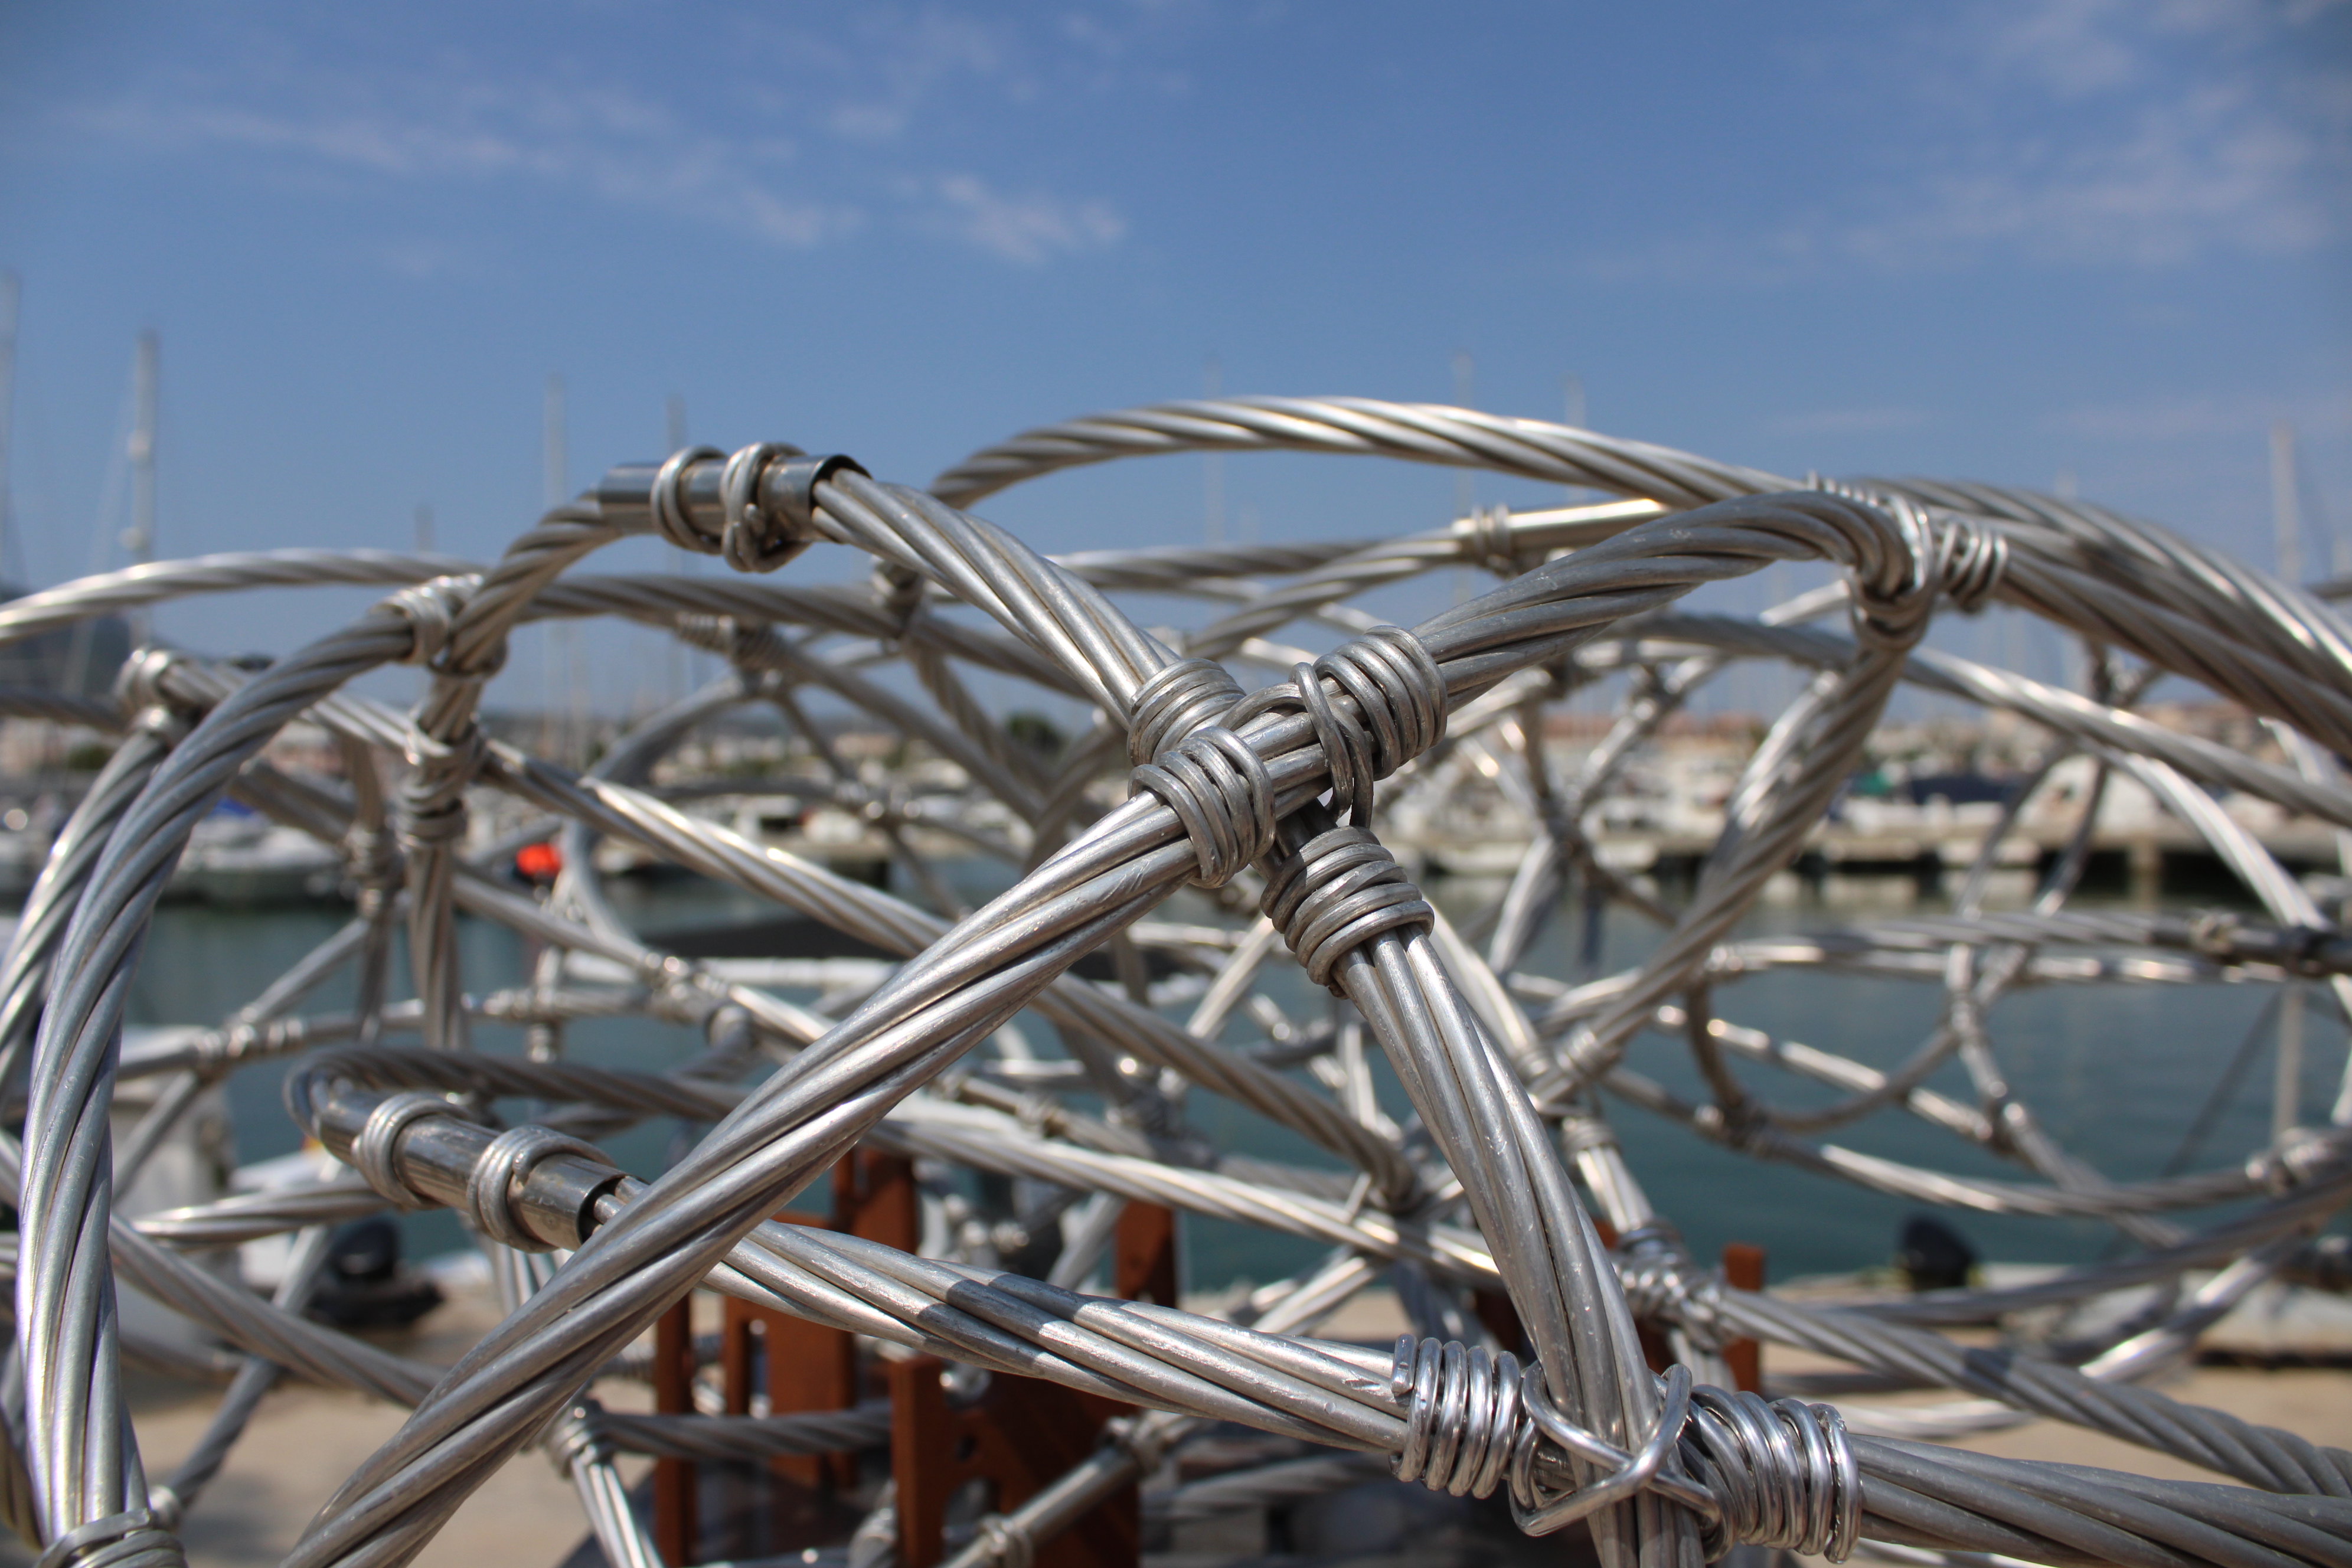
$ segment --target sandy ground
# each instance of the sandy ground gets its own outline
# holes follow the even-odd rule
[[[397,1429],[405,1412],[394,1405],[289,1383],[268,1399],[184,1531],[192,1563],[211,1568],[276,1564],[337,1486]],[[471,1498],[417,1561],[427,1565],[497,1564],[532,1568],[562,1563],[586,1533],[572,1487],[544,1457],[530,1452],[505,1468]],[[2241,1367],[2194,1368],[2160,1385],[2174,1397],[2294,1431],[2320,1443],[2352,1448],[2352,1371],[2303,1368],[2272,1371]],[[2052,1458],[2185,1479],[2216,1479],[2177,1460],[2074,1427],[2039,1422],[1971,1439],[1967,1446],[2012,1457]],[[216,1390],[142,1378],[135,1390],[135,1420],[150,1474],[166,1475],[201,1434],[211,1415]],[[446,1363],[488,1324],[493,1314],[488,1301],[462,1298],[433,1315],[425,1332],[396,1343],[404,1352]],[[1354,1304],[1331,1328],[1338,1336],[1378,1342],[1401,1325],[1391,1300],[1374,1294]],[[1828,1364],[1796,1352],[1768,1352],[1767,1372],[1801,1373]],[[643,1392],[609,1384],[601,1394],[614,1407],[644,1407]],[[12,1542],[0,1546],[0,1563],[30,1563],[31,1556]],[[1885,1404],[1924,1404],[1934,1396],[1884,1396]],[[623,1467],[632,1483],[642,1472],[637,1462]]]
[[[259,1568],[278,1563],[335,1489],[399,1429],[407,1409],[391,1403],[288,1381],[268,1395],[182,1531],[192,1563],[205,1568]],[[436,1568],[499,1564],[503,1568],[551,1568],[569,1555],[588,1533],[572,1482],[542,1455],[530,1451],[503,1468],[472,1496],[415,1562]],[[218,1389],[138,1375],[132,1385],[133,1418],[150,1477],[166,1477],[195,1443],[212,1417]],[[385,1348],[440,1364],[450,1363],[498,1319],[493,1300],[462,1296],[430,1315],[417,1334],[377,1337]],[[598,1391],[611,1408],[647,1408],[642,1389],[617,1383]],[[0,1535],[0,1564],[29,1563],[33,1558],[15,1540]],[[646,1462],[624,1462],[623,1474],[634,1484]]]

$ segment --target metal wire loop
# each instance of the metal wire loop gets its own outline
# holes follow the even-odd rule
[[[2284,1194],[2325,1179],[2352,1161],[2352,1130],[2295,1125],[2279,1132],[2271,1145],[2250,1157],[2245,1167],[2251,1182],[2274,1194]]]
[[[1220,888],[1270,849],[1276,834],[1275,789],[1263,759],[1232,730],[1211,725],[1196,731],[1163,753],[1160,762],[1139,765],[1131,775],[1130,795],[1150,793],[1171,808],[1184,826],[1199,862],[1198,884]]]
[[[1960,612],[1973,616],[1984,609],[1997,593],[2010,559],[2008,539],[1994,528],[1955,517],[1942,519],[1937,548],[1937,572],[1943,591]]]
[[[477,721],[469,716],[457,733],[445,741],[431,734],[412,719],[404,734],[404,752],[413,771],[401,786],[400,830],[404,841],[414,844],[437,842],[464,831],[464,794],[488,757],[488,740]]]
[[[136,650],[126,661],[117,678],[114,692],[119,707],[132,726],[143,727],[176,739],[188,729],[192,721],[187,705],[173,700],[163,690],[163,680],[173,668],[187,656],[174,650],[150,646]]]
[[[1507,1475],[1517,1522],[1528,1534],[1548,1534],[1639,1490],[1655,1487],[1696,1508],[1706,1522],[1708,1556],[1718,1557],[1733,1544],[1756,1544],[1843,1561],[1859,1538],[1861,1471],[1833,1408],[1692,1384],[1688,1369],[1676,1364],[1662,1381],[1658,1420],[1640,1449],[1630,1455],[1567,1419],[1549,1400],[1542,1369],[1460,1343],[1403,1335],[1394,1346],[1390,1391],[1405,1407],[1406,1434],[1392,1464],[1397,1477],[1456,1495],[1488,1496]],[[1558,1471],[1563,1458],[1603,1472],[1566,1492],[1553,1492],[1540,1470]],[[1539,1468],[1547,1438],[1555,1451]]]
[[[1156,761],[1165,749],[1230,711],[1244,696],[1237,681],[1222,665],[1203,658],[1186,658],[1167,666],[1144,679],[1136,694],[1129,726],[1129,751],[1131,763],[1138,766]]]
[[[549,1451],[560,1468],[569,1471],[579,1461],[609,1462],[616,1452],[604,1421],[604,1410],[600,1401],[585,1397],[571,1405],[551,1426],[546,1439]]]
[[[1349,827],[1320,834],[1271,868],[1260,910],[1276,926],[1311,980],[1338,992],[1331,974],[1342,958],[1367,941],[1386,931],[1434,925],[1434,911],[1393,858],[1368,828]]]
[[[1444,679],[1433,657],[1414,635],[1395,626],[1378,626],[1313,661],[1295,667],[1292,682],[1252,694],[1234,708],[1227,721],[1237,727],[1261,712],[1294,706],[1307,714],[1329,767],[1332,810],[1347,815],[1351,825],[1369,824],[1374,805],[1374,784],[1442,741],[1446,720]],[[1334,701],[1327,679],[1339,695],[1353,700],[1352,713]]]
[[[552,1249],[523,1226],[513,1212],[513,1195],[541,1162],[556,1154],[572,1153],[602,1163],[604,1154],[588,1143],[534,1123],[524,1123],[499,1133],[477,1159],[467,1181],[467,1204],[474,1225],[486,1237],[520,1251],[545,1251]]]
[[[995,1564],[997,1568],[1032,1568],[1037,1545],[1033,1534],[1018,1518],[991,1512],[975,1521],[975,1537],[986,1562]]]
[[[1861,1474],[1843,1422],[1834,1407],[1702,1386],[1692,1391],[1690,1417],[1682,1429],[1678,1455],[1685,1470],[1717,1500],[1722,1517],[1709,1530],[1707,1546],[1711,1559],[1736,1543],[1759,1545],[1842,1562],[1850,1554],[1860,1534]]]
[[[749,574],[772,572],[805,549],[808,542],[792,519],[762,505],[761,495],[764,477],[772,463],[806,455],[790,444],[769,442],[745,446],[726,458],[719,487],[724,524],[719,552],[732,569]]]
[[[394,1155],[398,1139],[407,1127],[417,1121],[437,1116],[464,1120],[457,1107],[442,1096],[417,1089],[389,1095],[371,1111],[352,1146],[351,1163],[373,1190],[401,1208],[430,1207],[429,1202],[412,1190],[400,1176]]]
[[[1655,1320],[1667,1315],[1690,1299],[1695,1285],[1687,1259],[1677,1251],[1654,1247],[1634,1250],[1620,1246],[1618,1271],[1631,1312],[1638,1320]]]
[[[56,1538],[37,1560],[36,1568],[185,1568],[186,1560],[179,1540],[160,1523],[150,1510],[140,1509],[95,1519]]]
[[[1691,1383],[1687,1367],[1671,1366],[1663,1383],[1663,1407],[1648,1439],[1631,1457],[1570,1421],[1550,1403],[1541,1365],[1531,1365],[1521,1373],[1521,1401],[1529,1420],[1512,1445],[1511,1493],[1515,1521],[1525,1534],[1547,1535],[1648,1488],[1658,1480],[1688,1412]],[[1549,1437],[1564,1454],[1611,1472],[1561,1495],[1548,1495],[1535,1470],[1539,1437]],[[1706,1502],[1704,1495],[1685,1487],[1679,1500]]]
[[[1417,1342],[1409,1334],[1400,1336],[1394,1347],[1391,1388],[1397,1399],[1409,1401],[1404,1447],[1393,1458],[1394,1475],[1403,1481],[1421,1480],[1429,1489],[1481,1498],[1491,1496],[1507,1470],[1521,1426],[1520,1385],[1523,1370],[1514,1355],[1430,1338]]]
[[[414,647],[401,661],[442,671],[460,613],[478,584],[478,580],[446,575],[404,588],[389,596],[384,603],[406,619],[414,630]]]
[[[649,494],[650,508],[656,531],[674,547],[694,553],[719,554],[722,547],[721,538],[703,532],[694,521],[684,490],[691,469],[701,463],[725,459],[726,454],[715,447],[698,446],[682,448],[665,460],[657,471]]]
[[[1492,508],[1474,508],[1467,518],[1454,526],[1465,537],[1465,551],[1477,563],[1499,576],[1515,577],[1526,571],[1528,563],[1520,558],[1513,533],[1509,507],[1498,504]]]

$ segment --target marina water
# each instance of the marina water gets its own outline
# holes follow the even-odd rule
[[[2162,1172],[2245,1047],[2234,1089],[2209,1125],[2197,1169],[2261,1143],[2271,1115],[2271,1028],[2263,985],[2087,984],[2016,988],[1991,1009],[1988,1026],[2015,1091],[2050,1121],[2047,1130],[2116,1181]],[[1641,1110],[1612,1100],[1609,1111],[1635,1171],[1662,1211],[1677,1216],[1700,1257],[1734,1239],[1765,1246],[1775,1279],[1885,1267],[1913,1203],[1718,1148]],[[348,918],[329,904],[226,909],[199,902],[166,905],[147,943],[130,1006],[133,1025],[217,1025]],[[1941,993],[1937,984],[1798,969],[1753,975],[1715,992],[1717,1012],[1733,1021],[1885,1068],[1908,1056],[1935,1028]],[[1189,1290],[1281,1278],[1309,1263],[1318,1249],[1304,1240],[1188,1215],[1184,1262]],[[776,908],[700,879],[607,883],[625,918],[654,935],[773,920]],[[2111,1248],[2113,1232],[2095,1223],[1944,1213],[1985,1258],[2033,1262],[2084,1261]],[[700,1045],[690,1029],[629,1019],[576,1021],[566,1027],[565,1054],[598,1065],[660,1072],[686,1060]],[[1908,1117],[1884,1114],[1831,1132],[1828,1140],[1867,1153],[2000,1178],[2021,1172]],[[277,1101],[285,1068],[268,1063],[241,1070],[228,1085],[242,1163],[292,1152],[299,1137]],[[1189,1113],[1219,1146],[1313,1166],[1331,1162],[1302,1140],[1213,1096],[1196,1095]],[[1863,903],[1813,894],[1758,907],[1741,935],[1835,930],[1843,907],[1883,917],[1890,884],[1855,882]],[[515,932],[468,919],[461,937],[469,994],[526,984],[534,955]],[[2342,1031],[2315,988],[2302,1092],[2305,1117],[2324,1114],[2344,1059]],[[1580,909],[1563,908],[1527,962],[1534,973],[1582,979],[1589,950]],[[1653,1036],[1637,1042],[1627,1063],[1696,1103],[1706,1098],[1681,1045]],[[1596,975],[1636,964],[1657,938],[1656,927],[1615,909],[1601,934]],[[667,1163],[678,1130],[651,1122],[608,1141],[620,1163],[648,1177]],[[1823,1102],[1830,1091],[1750,1061],[1735,1068],[1765,1098],[1801,1106]],[[428,1255],[467,1245],[454,1217],[437,1211],[405,1217],[412,1253]],[[1501,890],[1492,881],[1436,879],[1428,891],[1457,919],[1466,919]],[[350,1005],[350,979],[341,976],[310,997],[304,1011],[331,1014]],[[1978,1098],[1959,1068],[1948,1064],[1928,1083],[1968,1104]],[[520,1030],[477,1023],[480,1048],[519,1053]],[[1187,893],[1160,911],[1166,920],[1226,920]],[[1326,1005],[1300,978],[1282,1005],[1304,1021]],[[1390,1114],[1405,1115],[1405,1100],[1383,1064],[1375,1063]],[[1050,1028],[1029,1030],[1041,1053],[1055,1051]],[[972,898],[995,879],[970,866]],[[1943,900],[1923,894],[1916,912],[1936,913]]]

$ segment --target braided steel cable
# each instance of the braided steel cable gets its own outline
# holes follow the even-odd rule
[[[1230,399],[1108,415],[1018,437],[916,492],[775,442],[615,471],[488,566],[377,552],[275,552],[164,564],[56,589],[0,610],[0,641],[182,594],[319,582],[398,586],[368,618],[259,674],[148,654],[130,734],[59,839],[0,977],[0,1064],[29,1040],[18,1326],[34,1524],[58,1561],[174,1561],[171,1527],[209,1471],[149,1489],[121,1404],[112,1268],[248,1353],[200,1458],[215,1467],[282,1367],[415,1404],[409,1424],[324,1506],[290,1563],[405,1562],[497,1464],[549,1440],[615,1561],[653,1561],[611,1466],[628,1429],[590,1390],[668,1303],[699,1285],[912,1348],[1166,1412],[976,1538],[971,1563],[1021,1558],[1206,1419],[1381,1454],[1457,1496],[1509,1489],[1528,1529],[1585,1520],[1611,1564],[1685,1565],[1744,1542],[1843,1556],[1857,1536],[2056,1561],[2341,1562],[2348,1529],[2329,1508],[1845,1437],[1828,1407],[1744,1402],[1644,1368],[1635,1317],[1672,1323],[1697,1353],[1737,1331],[2116,1434],[2281,1494],[2345,1495],[2352,1459],[2135,1386],[2279,1264],[2352,1190],[2352,1100],[2231,1168],[2114,1181],[2053,1140],[2000,1068],[2000,999],[2030,984],[2352,976],[2335,928],[2248,826],[2198,786],[2223,786],[2337,826],[2352,823],[2342,784],[2302,752],[2285,768],[2154,723],[2105,675],[2077,695],[1922,645],[1935,615],[2009,604],[2352,751],[2352,635],[2317,601],[2136,521],[1985,486],[1793,483],[1650,446],[1469,411],[1347,400]],[[1879,922],[1805,938],[1739,938],[1740,922],[1821,828],[1905,681],[2026,718],[2150,794],[2265,906],[2268,922],[2065,910],[2091,824],[2032,910]],[[1994,1213],[2104,1217],[2153,1250],[2029,1293],[1969,1292],[1914,1315],[1950,1322],[2230,1262],[2222,1279],[2080,1373],[2023,1362],[1998,1377],[1927,1327],[1709,1290],[1686,1277],[1601,1115],[1611,1097],[1834,1180]],[[1502,1286],[1528,1334],[1518,1384],[1484,1349],[1418,1347],[1409,1380],[1276,1314],[1253,1327],[1024,1280],[955,1237],[932,1259],[769,1223],[779,1206],[859,1142],[1085,1198],[1158,1204],[1312,1239],[1353,1269],[1300,1288],[1322,1308],[1401,1259],[1445,1289]],[[1469,519],[1384,542],[1042,556],[962,507],[1023,479],[1124,455],[1258,447],[1386,456],[1599,488],[1624,501]],[[222,1027],[144,1059],[118,1061],[120,1013],[154,900],[194,821],[226,790],[349,858],[361,918]],[[453,1206],[499,1247],[571,1256],[505,1273],[510,1314],[455,1371],[436,1376],[219,1284],[179,1251],[317,1226],[387,1204]],[[120,1157],[128,1172],[170,1134],[200,1084],[318,1044],[289,1109],[365,1177],[125,1220],[112,1214],[108,1118],[118,1078],[178,1074]],[[617,616],[723,657],[727,679],[623,738],[584,775],[486,736],[478,713],[517,625]],[[1605,868],[1593,824],[1667,715],[1739,659],[1818,672],[1750,756],[1684,908]],[[621,916],[593,862],[599,839],[704,873],[846,932],[902,961],[814,1005],[659,951]],[[863,816],[929,910],[734,831],[696,805],[731,793],[675,773],[686,739],[743,703],[786,712],[826,772],[765,785]],[[1741,1025],[1737,981],[1793,964],[1939,985],[1947,1022],[1891,1072]],[[1498,909],[1456,930],[1390,851],[1402,822],[1444,808],[1468,768],[1497,781],[1537,839]],[[475,1019],[521,1020],[555,1054],[565,1018],[693,1023],[713,1044],[698,1066],[660,1075],[475,1051]],[[1570,881],[1668,923],[1663,944],[1634,970],[1577,986],[1538,972],[1543,909]],[[1802,1142],[1808,1129],[1906,1113],[2025,1167],[2032,1181],[1996,1181]],[[544,902],[501,887],[467,863],[478,814],[499,798],[563,825],[566,871]],[[794,691],[844,700],[957,783],[877,787],[835,753]],[[1543,755],[1546,705],[1633,670],[1624,715],[1566,788]],[[1824,563],[1840,582],[1753,621],[1670,607],[1682,596],[1782,560]],[[1199,1095],[1244,1105],[1344,1163],[1336,1177],[1218,1151],[1195,1124]],[[1055,773],[992,714],[1005,679],[1098,711]],[[1492,568],[1501,585],[1408,629],[1382,626],[1351,599],[1461,564]],[[457,935],[461,910],[544,944],[528,985],[471,998]],[[756,578],[570,576],[604,543],[652,532]],[[305,713],[334,736],[358,788],[324,792],[254,760],[284,723]],[[650,1183],[609,1165],[590,1140],[655,1115],[711,1129]],[[673,1456],[787,1452],[800,1415],[756,1431],[680,1415],[636,1434]],[[924,845],[943,828],[1025,869],[1011,889],[965,913]],[[1185,886],[1258,935],[1201,923],[1149,937],[1176,977],[1156,982],[1138,959],[1137,922]],[[1631,1064],[1660,1028],[1684,1037],[1715,1102],[1692,1106]],[[866,585],[810,586],[765,576],[828,542],[877,562]],[[425,666],[431,687],[408,716],[343,689],[357,673],[395,660]],[[1750,1063],[1828,1083],[1849,1097],[1830,1113],[1780,1107],[1741,1079]],[[1113,595],[1176,592],[1215,606],[1196,630],[1146,632]],[[353,1014],[300,1015],[303,993],[342,964],[362,975]],[[1058,1033],[1070,1070],[992,1044],[1027,1019]],[[1370,1096],[1363,1041],[1389,1058],[1411,1107],[1400,1123]],[[407,921],[414,1000],[392,998],[383,968],[392,919]],[[1301,1023],[1284,947],[1338,1021]],[[1126,994],[1071,973],[1095,949],[1118,954]],[[2158,1216],[2255,1200],[2192,1237]],[[1286,678],[1249,694],[1223,660],[1269,664]],[[1348,640],[1319,655],[1275,639],[1337,628]],[[1977,889],[2023,797],[1975,852]],[[1046,1082],[1099,1094],[1106,1113],[1057,1103]],[[1590,1204],[1643,1247],[1605,1250]],[[529,1102],[513,1127],[480,1124],[499,1101]],[[1843,607],[1848,637],[1798,624]]]

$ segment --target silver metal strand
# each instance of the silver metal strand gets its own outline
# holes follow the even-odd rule
[[[391,595],[348,628],[265,667],[148,647],[126,659],[111,701],[0,689],[0,714],[104,734],[114,751],[69,814],[20,829],[47,851],[0,966],[0,1097],[22,1097],[23,1142],[0,1135],[16,1344],[0,1369],[0,1510],[56,1564],[178,1564],[176,1534],[288,1373],[411,1406],[401,1430],[325,1500],[289,1564],[408,1563],[490,1473],[535,1447],[562,1468],[605,1557],[638,1568],[661,1561],[615,1468],[628,1456],[761,1468],[780,1455],[855,1452],[871,1479],[891,1437],[889,1410],[617,1414],[597,1385],[647,1372],[646,1330],[690,1291],[714,1291],[854,1335],[859,1360],[919,1352],[1136,1406],[1086,1458],[941,1548],[954,1568],[1026,1568],[1104,1500],[1140,1484],[1153,1518],[1279,1507],[1386,1474],[1459,1498],[1507,1493],[1524,1531],[1586,1530],[1605,1568],[1689,1568],[1743,1545],[1842,1560],[1861,1547],[2157,1568],[2352,1564],[2352,1456],[2147,1387],[2262,1287],[2341,1257],[2319,1233],[2352,1191],[2352,1065],[2321,1095],[2300,1017],[2352,1017],[2352,950],[2328,888],[2286,868],[2352,855],[2352,624],[2315,595],[2095,504],[1948,480],[1790,479],[1632,440],[1470,410],[1369,400],[1236,397],[1114,412],[1029,431],[914,490],[777,441],[620,467],[525,530],[494,563],[324,549],[239,552],[101,574],[0,605],[0,647],[192,595],[368,584]],[[2095,1218],[2123,1249],[2038,1280],[1869,1301],[1735,1291],[1693,1260],[1628,1161],[1685,1132],[1814,1180],[2030,1222]],[[1017,481],[1127,456],[1258,450],[1378,457],[1591,489],[1599,502],[1426,518],[1392,538],[1040,553],[968,507]],[[2096,999],[2120,984],[2249,988],[2272,999],[2171,1162],[2104,1170],[2016,1068],[2015,999],[2036,987]],[[148,922],[173,879],[203,874],[208,813],[226,797],[310,845],[351,915],[233,1013],[122,1040]],[[450,1209],[487,1245],[507,1316],[446,1369],[416,1363],[305,1316],[336,1226],[391,1206]],[[722,665],[719,679],[631,722],[592,720],[600,760],[577,773],[488,718],[516,626],[599,616]],[[1150,1205],[1312,1242],[1319,1262],[1209,1311],[1087,1293],[1123,1215]],[[292,1058],[286,1109],[349,1174],[217,1193],[126,1219],[114,1198]],[[2016,787],[1981,812],[1863,802],[1902,686],[1996,717]],[[783,956],[685,958],[640,930],[609,879],[624,863],[690,871],[793,921]],[[1958,887],[1949,910],[1755,922],[1776,878],[1872,845],[1871,813]],[[918,1173],[925,1246],[907,1249],[774,1216],[858,1149]],[[2068,1422],[2243,1483],[2183,1484],[1931,1445],[2033,1418]],[[1889,1043],[1863,1017],[1820,1043],[1761,1028],[1750,978],[1918,993],[1920,1031]],[[124,1408],[125,1357],[225,1384],[187,1461],[151,1485]],[[1941,1401],[1812,1403],[1717,1388],[1733,1340],[1793,1347]],[[2246,891],[2248,912],[2077,900],[2094,854],[2203,856]],[[2036,679],[1929,645],[1938,618],[2000,605],[2080,645],[2073,676]],[[1759,667],[1794,679],[1705,799],[1680,779],[1678,715],[1751,702]],[[1385,1277],[1416,1332],[1385,1353],[1317,1337],[1324,1318]],[[593,551],[639,534],[727,562],[725,574],[574,575]],[[1784,563],[1827,578],[1753,616],[1681,600]],[[1180,1485],[1212,1423],[1256,1427],[1286,1457]],[[202,1255],[290,1234],[296,1266],[265,1299]],[[174,1352],[118,1319],[116,1275],[224,1350]],[[2175,678],[2263,727],[2193,732],[2147,696]],[[655,1119],[678,1126],[666,1171],[642,1182],[597,1143]],[[1374,614],[1469,568],[1493,585],[1404,629]],[[1465,852],[1510,874],[1486,909],[1421,889]],[[1237,1107],[1316,1146],[1321,1167],[1223,1141]],[[512,933],[532,956],[519,973],[467,973],[473,922]],[[2221,1114],[2275,1034],[2271,1116]],[[425,675],[405,712],[350,685],[395,662]],[[1485,1342],[1468,1291],[1507,1297],[1522,1342]],[[551,887],[513,884],[517,851],[547,841],[562,861]],[[898,1524],[893,1482],[849,1552],[862,1565]],[[327,738],[323,770],[272,744],[296,721]],[[1999,1321],[2017,1344],[1996,1356],[1937,1331]],[[656,1068],[649,1042],[635,1029],[693,1030],[691,1052]],[[1659,932],[1612,966],[1621,912]],[[1003,892],[977,900],[954,861],[977,856]],[[590,1062],[568,1055],[583,1020],[611,1028]],[[1645,1331],[1683,1359],[1654,1374]],[[791,740],[746,739],[744,709]],[[1411,1107],[1382,1100],[1377,1051]],[[2132,1311],[2075,1310],[2135,1289]],[[410,987],[389,973],[404,923]]]
[[[697,447],[683,448],[670,455],[659,467],[649,488],[650,518],[656,530],[672,547],[693,553],[719,554],[723,547],[721,535],[705,532],[694,517],[685,491],[689,472],[698,467],[725,460],[726,455],[717,447]]]

